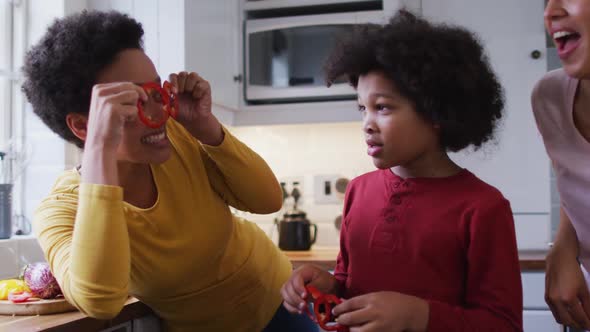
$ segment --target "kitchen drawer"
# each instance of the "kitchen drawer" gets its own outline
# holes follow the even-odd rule
[[[132,323],[130,322],[125,322],[125,323],[117,325],[107,329],[102,330],[99,332],[132,332]]]
[[[529,309],[540,310],[547,310],[549,309],[544,299],[545,279],[545,272],[523,272],[521,274],[523,290],[523,306],[525,310]]]
[[[523,310],[523,332],[563,332],[563,327],[557,323],[549,310]]]
[[[161,324],[159,318],[154,315],[150,315],[143,317],[133,320],[133,332],[158,332],[162,331]]]

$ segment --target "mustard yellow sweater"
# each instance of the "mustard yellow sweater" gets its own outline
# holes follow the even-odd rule
[[[281,303],[280,288],[290,275],[291,266],[288,260],[256,225],[231,215],[228,205],[256,213],[271,213],[281,199],[276,179],[266,163],[254,152],[226,131],[223,143],[216,147],[202,145],[174,120],[167,123],[168,135],[173,147],[172,157],[163,164],[151,166],[159,195],[155,204],[147,209],[140,209],[123,201],[123,191],[121,187],[80,183],[80,174],[75,170],[67,171],[58,179],[49,196],[41,203],[34,216],[34,232],[67,299],[88,316],[104,319],[112,318],[120,311],[129,293],[151,307],[164,321],[166,329],[172,331],[260,331],[269,321]]]

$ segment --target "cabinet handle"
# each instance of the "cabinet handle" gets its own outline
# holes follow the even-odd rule
[[[242,75],[240,74],[238,75],[234,75],[233,77],[233,81],[236,82],[242,82]]]
[[[532,56],[530,57],[534,59],[538,59],[540,58],[542,54],[541,51],[537,50],[533,50],[530,55]]]

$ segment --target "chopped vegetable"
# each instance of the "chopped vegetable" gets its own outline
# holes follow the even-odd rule
[[[333,294],[325,294],[321,292],[313,286],[307,284],[306,289],[311,297],[308,300],[308,304],[305,308],[308,315],[313,321],[317,322],[322,329],[328,331],[347,332],[348,328],[335,322],[334,317],[332,317],[332,308],[343,301]],[[309,308],[313,306],[313,310]]]
[[[30,291],[26,284],[23,280],[17,279],[9,279],[5,280],[1,280],[0,283],[0,300],[8,300],[8,296],[11,292],[18,291]]]
[[[20,303],[25,302],[31,298],[32,298],[32,294],[30,292],[24,291],[13,291],[8,294],[8,300],[9,300],[14,303]]]
[[[34,263],[26,265],[23,273],[24,281],[34,295],[43,299],[51,299],[56,297],[62,293],[60,287],[52,273],[48,264],[44,262]]]

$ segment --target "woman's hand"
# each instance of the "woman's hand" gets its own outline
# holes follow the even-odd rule
[[[219,145],[223,140],[223,131],[219,122],[212,113],[212,103],[211,88],[208,82],[202,78],[195,72],[188,73],[183,71],[176,74],[170,74],[169,80],[178,96],[179,106],[177,121],[183,125],[195,138],[204,143],[210,145]]]
[[[147,100],[147,95],[142,88],[132,83],[120,83],[96,84],[92,90],[90,108],[85,130],[85,143],[82,164],[83,168],[82,175],[82,182],[109,185],[118,185],[117,160],[113,157],[117,151],[122,139],[125,123],[129,122],[138,121],[138,112],[137,105],[138,99]]]
[[[429,310],[429,306],[427,302],[419,298],[395,292],[378,292],[363,295],[346,300],[342,303],[333,308],[333,312],[336,317],[336,321],[340,324],[349,327],[350,332],[354,332],[389,331],[393,332],[418,331],[426,331],[428,324]]]
[[[115,153],[120,143],[123,133],[123,129],[125,122],[137,120],[137,103],[140,98],[145,101],[148,97],[142,88],[132,83],[124,82],[118,82],[116,83],[98,84],[93,87],[92,91],[90,107],[88,118],[86,139],[85,144],[85,150],[91,150],[97,147],[102,150],[106,149],[108,153]]]
[[[549,253],[546,259],[545,299],[558,323],[577,328],[586,330],[590,329],[590,297],[587,285],[579,263],[577,259],[579,252],[579,244],[575,230],[563,208],[560,208],[560,222],[553,247]]]
[[[302,313],[309,295],[305,288],[308,283],[314,286],[323,293],[338,293],[338,283],[334,276],[328,272],[312,264],[305,264],[294,271],[288,281],[281,287],[281,294],[284,300],[283,304],[286,309],[293,313]]]
[[[545,299],[558,323],[578,329],[586,330],[590,329],[590,294],[581,268],[576,258],[576,253],[561,247],[554,247],[548,255],[546,261],[547,266],[546,271]]]

